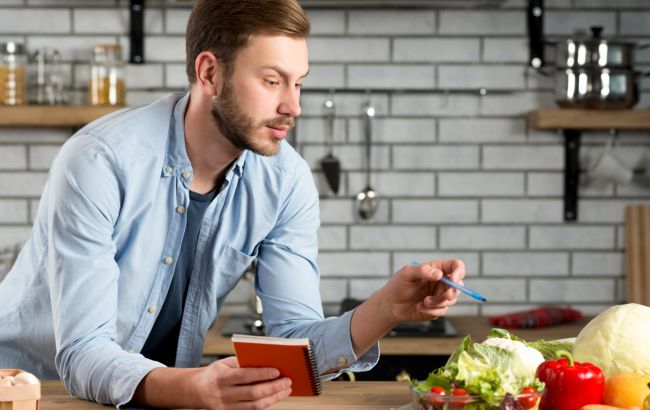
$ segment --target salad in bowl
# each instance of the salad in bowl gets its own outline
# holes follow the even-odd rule
[[[411,380],[410,390],[414,408],[420,410],[446,410],[450,409],[481,410],[503,409],[508,410],[526,410],[536,408],[545,388],[544,383],[535,377],[536,368],[546,359],[553,358],[556,351],[571,349],[572,343],[567,341],[552,341],[540,340],[528,343],[503,329],[492,329],[485,341],[478,343],[472,343],[470,336],[465,337],[452,354],[444,366],[431,372],[425,381]]]

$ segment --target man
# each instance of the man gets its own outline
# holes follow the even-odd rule
[[[296,0],[198,0],[187,28],[187,73],[192,86],[189,95],[172,95],[146,106],[127,109],[93,122],[65,143],[52,166],[31,237],[0,289],[0,367],[19,367],[46,378],[60,377],[73,394],[90,400],[117,405],[222,409],[263,409],[291,394],[291,380],[278,377],[277,369],[240,369],[234,356],[197,369],[205,333],[217,315],[224,298],[254,258],[258,260],[256,290],[263,302],[266,331],[273,336],[306,337],[313,339],[320,373],[333,376],[341,370],[368,371],[378,360],[378,340],[400,321],[420,321],[443,316],[459,295],[438,282],[443,273],[460,282],[465,274],[462,261],[438,261],[403,268],[361,306],[338,317],[324,319],[318,289],[319,272],[315,262],[317,254],[318,196],[307,163],[283,140],[299,113],[300,85],[309,72],[306,41],[310,23]]]

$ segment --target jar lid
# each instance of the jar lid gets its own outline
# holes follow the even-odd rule
[[[23,54],[25,51],[24,45],[21,43],[14,42],[12,41],[8,41],[10,42],[5,42],[0,44],[0,53],[9,54]]]

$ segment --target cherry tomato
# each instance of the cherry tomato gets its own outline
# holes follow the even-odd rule
[[[456,409],[460,409],[464,407],[464,406],[471,401],[468,391],[462,388],[454,388],[451,392],[452,397],[450,400],[451,408]]]
[[[435,406],[443,406],[445,403],[445,398],[439,396],[446,396],[448,393],[443,387],[439,386],[433,386],[430,390],[431,395],[432,393],[436,397],[429,396],[425,396],[425,400],[429,403]]]
[[[538,397],[532,395],[527,397],[521,397],[517,398],[517,401],[525,410],[533,408],[537,404]],[[524,395],[527,394],[536,393],[537,389],[533,387],[526,387],[521,390],[520,394]]]

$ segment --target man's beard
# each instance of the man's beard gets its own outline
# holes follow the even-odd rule
[[[256,129],[263,128],[267,126],[288,126],[293,127],[295,122],[293,117],[277,117],[273,119],[261,121],[256,127],[252,118],[244,112],[238,103],[230,83],[226,81],[221,93],[213,104],[211,112],[218,128],[223,135],[235,148],[242,149],[247,149],[259,155],[270,156],[277,154],[280,148],[280,142],[269,145],[262,143],[265,141],[256,141],[253,134]]]

